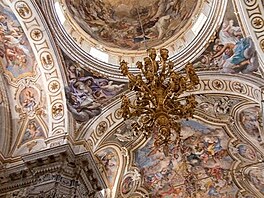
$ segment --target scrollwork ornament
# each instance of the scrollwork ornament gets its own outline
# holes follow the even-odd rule
[[[253,91],[253,95],[255,99],[260,100],[260,94],[261,94],[260,90],[256,89]]]
[[[60,102],[58,102],[53,105],[52,106],[52,117],[57,120],[61,119],[64,115],[64,108],[62,103]]]
[[[93,141],[90,139],[87,140],[87,146],[88,144],[89,148],[93,148],[94,146]]]
[[[248,91],[248,90],[245,84],[235,81],[236,82],[232,82],[232,86],[231,84],[233,90],[238,93],[239,93],[247,95]]]
[[[63,132],[66,131],[62,128],[57,128],[55,129],[54,130],[52,134],[54,135],[59,134],[65,133]],[[65,139],[64,138],[64,140],[65,140]]]
[[[264,39],[263,39],[259,42],[260,44],[260,46],[264,53]]]
[[[141,182],[141,176],[139,172],[136,168],[134,168],[128,172],[124,177],[121,183],[120,190],[122,196],[126,198],[130,197],[137,188]]]
[[[54,67],[54,63],[52,55],[48,52],[46,51],[45,51],[41,53],[40,56],[41,61],[42,65],[42,67],[46,70],[50,70]]]

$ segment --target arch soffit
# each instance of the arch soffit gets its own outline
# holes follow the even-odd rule
[[[26,1],[16,0],[14,1],[4,0],[3,3],[8,6],[16,17],[32,49],[34,57],[37,63],[36,66],[34,76],[29,77],[25,76],[24,79],[15,81],[9,78],[9,76],[4,73],[7,83],[6,89],[10,88],[15,89],[9,95],[9,102],[16,103],[12,94],[21,91],[22,87],[26,86],[26,82],[30,83],[28,86],[38,89],[37,92],[43,95],[46,110],[45,110],[49,117],[47,124],[47,143],[49,144],[59,139],[66,134],[68,130],[67,127],[67,110],[63,85],[65,81],[65,74],[61,72],[63,69],[59,51],[52,37],[47,24],[45,22],[44,18],[35,1]],[[13,119],[21,116],[19,112],[15,112],[14,108],[11,108],[12,111]],[[56,115],[54,110],[58,109],[60,107]],[[6,130],[6,133],[10,133],[10,130]],[[42,85],[37,85],[40,81]],[[7,136],[11,137],[14,135],[9,135]],[[10,114],[9,118],[12,119]],[[8,89],[7,92],[11,92]],[[34,117],[30,118],[28,119],[33,119]]]

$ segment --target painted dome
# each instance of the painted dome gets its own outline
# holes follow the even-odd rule
[[[183,0],[129,0],[125,1],[121,0],[97,0],[93,1],[85,0],[66,0],[66,4],[70,12],[74,19],[80,27],[94,39],[98,41],[100,44],[108,47],[129,50],[143,50],[147,48],[159,46],[163,44],[166,41],[173,38],[188,22],[199,2],[195,0],[181,1]]]

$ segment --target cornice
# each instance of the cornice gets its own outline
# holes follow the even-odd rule
[[[106,188],[106,185],[96,164],[95,160],[90,152],[88,150],[87,152],[75,155],[70,145],[67,144],[55,147],[22,156],[22,160],[19,165],[7,167],[2,171],[0,172],[1,182],[0,191],[0,195],[14,190],[36,185],[40,186],[45,184],[46,180],[50,182],[62,182],[62,184],[70,187],[73,183],[68,181],[76,180],[76,182],[81,182],[80,179],[86,183],[85,185],[89,192],[95,192],[102,189]],[[80,178],[77,177],[81,173]]]

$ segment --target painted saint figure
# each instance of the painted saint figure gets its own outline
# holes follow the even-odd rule
[[[226,73],[236,73],[240,72],[245,73],[251,73],[258,70],[259,64],[258,59],[254,43],[250,37],[246,37],[248,38],[241,38],[237,43],[215,44],[214,49],[216,53],[213,58],[217,58],[221,56],[222,56],[222,71]]]
[[[25,108],[30,112],[32,112],[33,111],[36,104],[34,93],[29,90],[27,90],[24,96],[23,107]]]
[[[22,144],[23,143],[27,141],[32,140],[38,137],[45,137],[44,133],[41,127],[37,125],[38,124],[34,121],[30,121],[28,125],[23,138],[22,140]]]
[[[72,114],[75,120],[79,122],[87,121],[96,116],[100,114],[102,109],[102,105],[110,101],[108,100],[112,98],[119,94],[124,87],[124,84],[115,84],[114,82],[104,78],[100,78],[95,76],[81,68],[78,64],[69,59],[68,60],[67,66],[68,76],[70,81],[69,86],[65,88],[66,95],[67,99],[67,105],[68,109]]]

